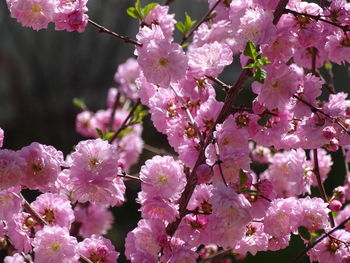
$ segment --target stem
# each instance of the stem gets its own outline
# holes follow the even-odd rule
[[[124,171],[122,174],[118,174],[117,176],[121,177],[134,181],[138,182],[142,182],[142,180],[138,177],[126,174]]]
[[[284,14],[285,7],[286,7],[289,1],[290,0],[280,0],[278,4],[274,13],[274,15],[273,24],[276,25],[278,24],[278,22],[283,14]]]
[[[112,143],[118,136],[121,132],[123,130],[128,126],[128,122],[133,115],[133,114],[138,106],[140,105],[140,100],[139,98],[131,110],[129,114],[123,122],[121,126],[109,140],[109,143]]]
[[[217,84],[224,89],[225,92],[229,92],[228,91],[231,87],[220,80],[216,78],[210,76],[206,76],[207,79],[211,80],[215,83]]]
[[[228,248],[230,249],[222,250],[220,251],[211,256],[200,261],[199,263],[204,263],[210,261],[211,261],[216,258],[222,256],[226,255],[227,254],[233,253],[234,252],[232,248]]]
[[[346,153],[344,147],[341,147],[342,152],[344,159],[344,163],[346,174],[347,177],[349,173],[349,167],[348,163],[346,159]]]
[[[312,244],[307,246],[300,254],[293,259],[290,263],[295,263],[299,261],[308,251],[314,247],[324,239],[332,234],[344,226],[349,220],[350,222],[350,217],[341,222],[337,227],[336,227],[329,232],[324,234],[324,235],[317,240],[313,243]]]
[[[114,120],[115,115],[117,107],[119,103],[120,96],[120,92],[117,92],[114,103],[113,102],[113,106],[109,121],[108,126],[108,131],[112,131]]]
[[[202,19],[188,32],[184,35],[180,44],[181,45],[185,43],[193,34],[199,27],[202,24],[208,19],[214,10],[218,5],[221,1],[222,0],[218,0],[208,11]]]
[[[146,144],[143,145],[143,149],[144,149],[157,155],[172,155],[172,154],[163,149],[159,149],[150,145]]]
[[[135,40],[131,39],[128,37],[120,35],[114,32],[95,22],[90,19],[87,21],[95,27],[99,29],[99,32],[108,34],[113,36],[124,41],[126,43],[134,44],[134,45],[142,47],[142,44]]]
[[[317,180],[318,186],[321,196],[324,201],[324,202],[328,203],[328,199],[322,182],[319,169],[318,156],[317,149],[315,149],[313,150],[314,166],[314,170],[313,170]],[[332,212],[327,213],[329,217],[329,221],[332,228],[336,225],[335,224]]]
[[[228,185],[225,179],[222,168],[222,161],[220,159],[220,153],[218,144],[216,138],[213,139],[215,148],[216,156],[217,159],[216,164],[218,164],[219,168],[220,174],[225,185],[225,186],[229,186]]]
[[[338,118],[335,118],[326,113],[312,105],[308,102],[304,100],[298,96],[297,95],[293,95],[293,98],[295,98],[303,103],[309,107],[314,112],[318,112],[327,118],[332,122],[335,123],[341,128],[348,134],[350,135],[350,131],[348,131],[348,130],[343,124],[339,122]]]
[[[317,21],[319,21],[332,25],[339,28],[343,30],[344,34],[345,33],[349,31],[350,31],[350,27],[347,25],[340,25],[334,22],[327,20],[323,18],[322,19],[320,15],[312,15],[305,13],[300,13],[296,11],[285,8],[283,11],[283,12],[287,14],[288,13],[292,14],[295,16],[303,16],[312,18]]]

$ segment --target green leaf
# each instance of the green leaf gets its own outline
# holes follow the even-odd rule
[[[134,129],[124,129],[119,133],[118,137],[122,138],[126,135],[134,131],[132,130]]]
[[[253,195],[259,195],[259,192],[255,190],[245,189],[240,189],[240,192],[243,193],[247,193]]]
[[[139,15],[137,11],[134,7],[129,7],[126,12],[127,12],[127,14],[133,18],[138,19],[140,18]]]
[[[115,132],[108,132],[103,136],[103,140],[107,141],[108,140],[112,137],[114,136]]]
[[[189,32],[192,27],[196,22],[196,20],[192,20],[190,16],[185,11],[185,21],[183,22],[177,22],[176,25],[177,29],[183,33],[185,34]]]
[[[181,22],[180,21],[176,23],[176,27],[180,32],[185,33],[185,25]]]
[[[262,57],[260,60],[263,66],[270,64],[272,63],[267,59],[269,58],[266,57]]]
[[[256,60],[256,55],[257,57],[256,50],[256,49],[252,41],[249,40],[246,45],[244,52],[244,55],[249,57],[253,59],[255,62]]]
[[[319,229],[319,230],[312,232],[311,237],[312,237],[312,241],[314,241],[324,234],[326,232],[322,229]]]
[[[159,4],[157,3],[150,3],[143,8],[142,9],[141,14],[142,12],[143,19],[145,19],[148,13],[157,5]]]
[[[241,169],[240,169],[239,173],[240,181],[240,185],[241,187],[245,185],[247,183],[248,179],[248,177],[246,173]]]
[[[251,63],[247,65],[243,68],[256,68],[256,64],[255,63]]]
[[[330,62],[326,62],[324,65],[324,66],[327,71],[331,71],[332,69],[332,63]]]
[[[135,4],[135,8],[137,12],[141,15],[142,15],[141,1],[139,0],[137,0]]]
[[[86,108],[86,105],[84,101],[83,100],[78,98],[74,98],[73,101],[73,105],[83,110],[87,109]]]
[[[268,121],[273,115],[269,114],[265,114],[267,113],[263,114],[262,114],[260,119],[257,121],[260,126],[264,126],[266,125]]]
[[[266,71],[260,68],[256,68],[256,69],[253,74],[253,79],[259,82],[260,83],[264,83],[264,81],[266,78]]]
[[[311,238],[310,231],[309,233],[308,229],[303,226],[299,226],[301,227],[298,227],[298,231],[300,236],[304,239],[309,241]]]
[[[96,130],[98,134],[99,138],[103,139],[104,137],[102,130],[98,128],[96,128]]]
[[[147,110],[144,110],[142,106],[143,105],[138,105],[129,124],[130,125],[139,124],[137,123],[142,123],[142,119],[148,114]]]

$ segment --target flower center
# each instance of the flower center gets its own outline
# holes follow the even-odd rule
[[[163,67],[167,66],[167,65],[169,62],[167,58],[163,58],[163,57],[159,59],[159,65]]]
[[[32,12],[34,13],[38,13],[42,11],[42,9],[39,4],[34,4],[31,9]]]

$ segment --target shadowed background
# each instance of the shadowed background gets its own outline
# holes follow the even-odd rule
[[[95,28],[89,25],[84,33],[55,31],[52,24],[48,29],[37,32],[29,28],[25,28],[9,16],[5,1],[0,1],[0,8],[0,126],[5,132],[5,141],[4,148],[18,150],[34,141],[53,146],[67,154],[72,150],[72,146],[85,139],[75,132],[75,116],[80,111],[72,105],[72,99],[77,96],[85,101],[90,110],[95,111],[102,108],[106,108],[106,96],[109,88],[116,85],[112,79],[118,65],[133,55],[133,46],[125,43],[106,34],[99,33]],[[90,0],[88,5],[89,9],[88,15],[91,19],[115,32],[134,38],[138,27],[138,21],[127,16],[125,10],[134,4],[132,0]],[[126,233],[136,227],[140,215],[137,211],[139,207],[134,201],[139,189],[138,183],[127,182],[127,203],[122,207],[113,209],[115,220],[114,228],[107,235],[121,253],[119,262],[127,262],[123,254],[124,240]],[[205,2],[179,0],[172,2],[170,12],[176,14],[175,20],[183,21],[185,10],[193,18],[199,20],[205,13],[208,7]],[[257,257],[249,257],[242,262],[277,262],[282,260],[286,262],[302,250],[302,243],[299,238],[293,238],[292,246],[285,250],[271,253],[258,253]],[[164,137],[156,132],[148,118],[146,118],[143,136],[147,144],[171,151]],[[340,153],[336,153],[335,166],[326,185],[328,192],[343,181],[344,169]],[[337,90],[347,90],[346,82],[347,72],[344,68],[336,67],[335,75]],[[239,72],[236,59],[236,64],[227,68],[221,78],[227,83],[232,84]],[[254,97],[249,90],[245,88],[237,102],[238,105],[247,103]],[[134,167],[132,171],[137,172],[145,160],[153,156],[148,152],[144,152],[141,157],[139,165]],[[181,36],[177,34],[174,39],[180,40]],[[151,1],[142,1],[144,5]]]

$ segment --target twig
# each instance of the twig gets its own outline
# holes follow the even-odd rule
[[[220,80],[216,78],[210,76],[206,76],[207,79],[211,80],[215,83],[217,84],[224,89],[225,92],[229,92],[228,91],[231,87]]]
[[[350,27],[347,25],[340,25],[336,23],[325,19],[320,16],[322,15],[311,15],[306,13],[302,13],[292,10],[285,8],[283,12],[283,13],[287,14],[288,13],[292,14],[295,16],[303,16],[311,18],[317,20],[315,21],[319,21],[330,24],[343,30],[344,34],[345,33],[349,31],[350,31]]]
[[[278,24],[278,22],[283,14],[286,6],[287,6],[287,5],[289,1],[290,0],[280,0],[278,4],[274,13],[274,15],[273,24],[276,25]]]
[[[348,134],[350,135],[350,131],[341,123],[339,122],[338,118],[333,117],[319,109],[320,108],[317,108],[308,102],[304,100],[298,96],[297,95],[293,95],[293,98],[295,98],[303,103],[309,107],[310,107],[311,111],[316,112],[318,112],[323,115],[327,118],[332,122],[335,123],[341,128]]]
[[[90,19],[87,21],[95,27],[99,29],[99,32],[105,33],[113,36],[124,41],[126,43],[130,43],[141,47],[142,45],[142,44],[135,40],[128,38],[130,37],[122,36],[102,26],[95,22]]]
[[[199,27],[202,24],[208,19],[214,10],[218,5],[221,1],[222,0],[218,0],[208,11],[205,15],[190,31],[184,35],[180,44],[181,45],[185,43],[193,34]]]
[[[136,103],[135,103],[133,107],[126,118],[123,122],[121,126],[120,127],[109,140],[109,143],[112,143],[118,136],[121,132],[123,130],[128,126],[128,122],[133,115],[136,109],[140,104],[140,99],[138,99]]]
[[[204,263],[212,260],[218,257],[228,254],[232,253],[234,250],[231,248],[228,249],[219,251],[213,255],[204,259],[199,262],[200,263]]]
[[[126,174],[125,172],[122,172],[122,174],[118,174],[117,176],[131,180],[137,182],[142,182],[142,180],[138,177]]]
[[[217,158],[216,163],[219,167],[220,174],[225,185],[225,186],[229,186],[228,185],[225,179],[222,168],[222,160],[220,158],[220,153],[218,144],[216,138],[214,138],[213,140],[214,148],[215,146],[216,158]]]
[[[295,263],[299,261],[308,251],[314,247],[324,239],[332,234],[336,231],[343,227],[349,220],[350,222],[350,217],[341,222],[337,227],[336,227],[329,232],[324,234],[324,235],[317,240],[313,243],[312,244],[307,246],[300,254],[293,259],[290,263]]]
[[[318,156],[317,149],[314,149],[313,152],[314,164],[314,168],[313,170],[317,180],[318,186],[321,196],[325,203],[328,203],[328,199],[321,179],[320,173],[318,160]],[[335,224],[332,212],[327,213],[329,217],[329,221],[332,228],[336,225]]]
[[[118,91],[115,97],[115,101],[114,101],[112,110],[109,121],[108,126],[108,131],[112,131],[114,120],[115,115],[117,107],[119,102],[120,96],[121,93]]]
[[[348,161],[346,159],[346,155],[345,148],[343,147],[341,147],[342,152],[344,160],[344,163],[346,174],[347,177],[349,173],[349,168]]]
[[[144,149],[157,155],[172,155],[172,154],[163,149],[159,149],[150,145],[146,144],[144,144],[143,147]]]

